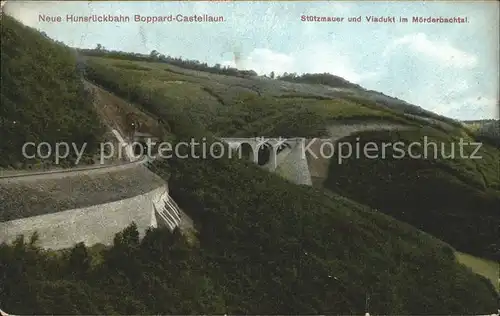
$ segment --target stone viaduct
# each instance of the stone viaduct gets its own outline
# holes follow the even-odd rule
[[[275,138],[257,137],[255,138],[221,138],[221,140],[227,143],[232,151],[237,153],[238,157],[244,157],[270,171],[275,172],[281,175],[285,178],[297,184],[312,185],[307,158],[304,151],[306,138]]]

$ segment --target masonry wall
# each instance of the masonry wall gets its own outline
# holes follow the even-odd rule
[[[299,144],[290,150],[290,151],[283,160],[277,167],[276,172],[281,175],[288,180],[294,183],[299,184],[311,186],[312,185],[311,176],[309,169],[307,158],[303,156],[303,150],[302,145]]]
[[[101,243],[107,245],[112,244],[115,235],[133,222],[137,224],[139,232],[142,237],[149,226],[157,227],[157,220],[152,201],[158,201],[167,189],[165,185],[143,194],[118,201],[54,213],[13,220],[0,223],[0,242],[12,242],[18,235],[23,234],[27,239],[37,230],[39,235],[39,245],[44,248],[59,249],[71,247],[80,242],[90,245]]]

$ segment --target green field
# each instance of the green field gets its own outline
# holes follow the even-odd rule
[[[118,61],[108,58],[90,57],[87,73],[89,78],[123,97],[135,99],[145,106],[157,99],[165,105],[164,111],[183,111],[193,121],[216,135],[233,136],[277,135],[284,136],[319,136],[325,134],[325,127],[333,121],[344,120],[383,120],[412,125],[419,125],[399,113],[367,102],[363,103],[347,98],[326,98],[316,94],[295,93],[291,94],[282,90],[274,81],[266,82],[240,78],[232,79],[227,76],[212,74],[207,78],[205,73],[200,74],[163,63],[123,61]]]
[[[465,253],[460,252],[456,252],[456,256],[459,262],[463,264],[472,269],[472,271],[485,277],[492,283],[496,290],[500,293],[500,263],[490,260],[473,256]]]

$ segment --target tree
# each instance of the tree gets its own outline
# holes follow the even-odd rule
[[[73,247],[70,254],[69,261],[69,268],[72,273],[78,276],[82,276],[86,274],[90,268],[91,263],[91,259],[89,255],[86,247],[84,243],[80,242]]]
[[[160,54],[157,50],[152,50],[150,54],[150,57],[156,59],[157,59]]]
[[[122,247],[133,249],[138,247],[139,243],[139,234],[137,226],[135,222],[131,222],[133,223],[126,228],[120,233],[115,236],[114,240],[114,244],[118,246],[124,246]]]
[[[98,43],[96,47],[96,50],[100,51],[103,50],[103,46],[102,45]]]
[[[275,78],[275,74],[273,70],[270,74],[270,78],[273,79]]]

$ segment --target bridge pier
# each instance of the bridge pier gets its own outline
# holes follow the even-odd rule
[[[274,171],[276,170],[277,166],[277,149],[279,149],[275,146],[272,146],[270,150],[270,155],[267,167],[268,167],[269,171],[275,172]]]
[[[258,164],[259,148],[258,148],[256,143],[250,143],[251,149],[252,149],[252,153],[251,158],[253,163]]]

